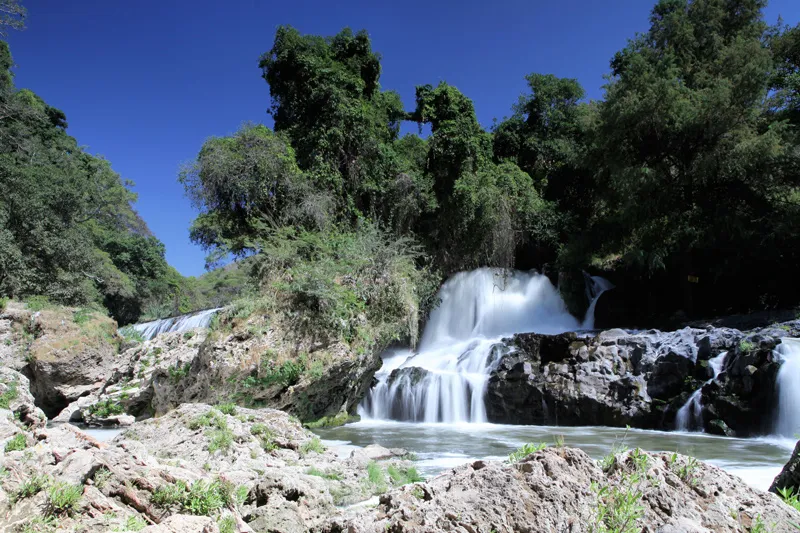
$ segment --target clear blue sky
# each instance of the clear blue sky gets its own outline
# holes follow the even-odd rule
[[[120,175],[136,182],[137,208],[154,233],[167,245],[167,260],[186,276],[203,273],[204,251],[189,242],[188,227],[195,214],[176,179],[179,164],[193,158],[206,137],[231,133],[244,121],[272,123],[266,113],[269,103],[268,85],[259,77],[258,56],[270,49],[276,26],[289,23],[305,33],[332,35],[345,26],[369,30],[374,48],[383,55],[381,87],[398,91],[409,110],[413,105],[414,85],[446,80],[474,100],[480,122],[488,127],[494,118],[503,118],[525,88],[524,74],[538,72],[578,78],[592,98],[599,98],[610,58],[638,31],[646,31],[652,0],[425,0],[388,1],[211,0],[23,0],[29,11],[28,30],[11,34],[9,41],[16,64],[16,86],[31,89],[67,114],[70,133],[91,152],[105,156]],[[771,0],[766,19],[773,24],[780,14],[790,25],[800,21],[800,0]]]

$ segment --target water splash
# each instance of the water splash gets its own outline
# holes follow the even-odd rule
[[[164,333],[185,331],[196,328],[207,328],[215,314],[223,308],[215,308],[181,316],[157,320],[133,325],[133,329],[141,333],[146,341]]]
[[[778,398],[778,406],[775,424],[776,433],[785,437],[796,438],[800,430],[800,339],[787,337],[776,347],[775,352],[783,361],[778,373],[776,383]]]
[[[444,284],[439,292],[440,304],[432,313],[423,333],[418,352],[394,351],[384,356],[384,366],[376,376],[378,381],[358,410],[364,419],[389,419],[422,422],[486,422],[484,398],[487,379],[505,347],[500,341],[504,337],[523,332],[554,334],[581,329],[581,323],[569,313],[562,299],[547,277],[536,273],[484,268],[455,275]],[[587,312],[587,318],[593,324],[593,317]]]
[[[700,428],[701,433],[703,428],[702,415],[702,389],[705,385],[714,381],[723,369],[727,352],[722,352],[715,357],[707,361],[713,372],[713,377],[707,381],[691,395],[687,402],[681,407],[676,416],[676,429],[680,431],[690,431],[694,428]]]

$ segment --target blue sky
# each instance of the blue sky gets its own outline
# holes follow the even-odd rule
[[[145,0],[126,2],[102,0],[23,0],[29,11],[28,30],[11,34],[9,39],[16,64],[16,86],[31,89],[67,114],[70,133],[91,152],[105,156],[123,177],[136,181],[137,209],[167,248],[167,260],[186,276],[203,273],[204,252],[188,240],[188,228],[195,214],[176,179],[180,164],[193,158],[206,137],[231,133],[244,121],[272,123],[266,113],[270,94],[258,68],[258,56],[270,49],[276,26],[291,23],[304,33],[332,35],[345,26],[369,30],[374,48],[383,55],[381,87],[398,91],[409,110],[413,105],[414,85],[446,80],[474,100],[479,120],[488,127],[494,118],[502,118],[525,89],[524,74],[538,72],[578,78],[591,98],[599,98],[610,58],[637,32],[646,30],[652,0],[517,0],[371,1]],[[771,24],[781,15],[788,24],[800,21],[800,1],[772,0],[766,14]]]

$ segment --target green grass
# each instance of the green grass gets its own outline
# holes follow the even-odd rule
[[[34,474],[23,481],[22,485],[20,487],[16,492],[13,499],[16,501],[36,495],[46,487],[49,482],[49,478],[44,475]]]
[[[183,334],[183,338],[186,340],[188,340],[194,337],[195,336],[195,332],[193,331],[188,331]]]
[[[189,491],[184,500],[184,508],[192,514],[204,516],[208,516],[215,512],[220,510],[225,504],[225,499],[222,486],[218,480],[210,482],[202,480],[198,480],[191,485]]]
[[[342,479],[341,475],[337,472],[327,471],[328,472],[322,471],[314,467],[307,468],[306,474],[314,476],[319,477],[330,480],[337,480],[337,481]]]
[[[216,406],[219,411],[226,415],[235,416],[237,412],[235,403],[230,402],[226,402]]]
[[[168,372],[169,376],[173,383],[177,383],[187,376],[191,368],[191,363],[188,362],[181,366],[177,363],[176,366],[168,368]]]
[[[260,423],[256,423],[251,426],[250,430],[251,434],[259,438],[262,449],[268,453],[277,449],[277,445],[274,441],[274,436],[272,431],[264,424]]]
[[[106,418],[110,416],[118,415],[124,413],[124,409],[120,403],[108,397],[106,400],[101,401],[89,406],[88,413],[99,418]]]
[[[800,511],[800,493],[795,492],[793,488],[782,488],[778,489],[778,493],[786,504],[794,508],[795,510]]]
[[[207,412],[192,419],[186,424],[188,429],[195,430],[205,427],[209,427],[213,426],[219,429],[227,428],[227,422],[220,412],[212,409]]]
[[[95,473],[93,477],[94,484],[98,489],[102,489],[106,486],[112,475],[111,471],[105,467],[100,467]]]
[[[387,468],[387,472],[391,480],[393,485],[398,486],[425,481],[423,476],[421,476],[415,467],[398,467],[394,465],[389,465]]]
[[[20,533],[50,533],[56,530],[57,522],[55,518],[51,516],[36,516],[23,524],[20,529],[14,530]]]
[[[24,450],[27,446],[27,440],[24,434],[19,433],[7,442],[5,446],[5,452],[19,451]]]
[[[25,301],[28,309],[34,312],[38,312],[46,309],[54,307],[54,306],[46,296],[41,295],[29,296]]]
[[[311,452],[322,454],[325,450],[324,446],[318,437],[315,436],[310,440],[303,444],[300,449],[301,455],[305,455]]]
[[[153,493],[151,499],[154,504],[163,508],[168,508],[174,505],[182,505],[187,492],[187,486],[185,482],[179,480],[174,483],[167,484],[157,488]]]
[[[231,515],[221,518],[218,522],[219,533],[236,533],[236,523],[234,518]]]
[[[529,455],[540,451],[546,448],[546,443],[527,443],[509,455],[509,462],[514,463],[518,462],[525,458]]]
[[[130,531],[137,532],[143,530],[148,524],[141,518],[137,516],[133,515],[128,517],[122,526],[118,526],[114,531]]]
[[[62,482],[57,482],[48,489],[47,504],[47,508],[48,514],[57,516],[64,515],[70,515],[78,509],[80,500],[83,493],[83,487],[80,485],[74,485]]]
[[[213,430],[208,433],[209,442],[208,446],[208,450],[210,453],[214,453],[220,450],[223,454],[227,454],[231,449],[234,439],[234,434],[228,427]]]
[[[82,308],[73,312],[73,320],[76,324],[81,325],[85,324],[94,318],[94,311],[90,309],[86,308]]]
[[[3,311],[7,305],[10,300],[6,297],[0,297],[0,311]]]
[[[375,461],[371,461],[367,466],[368,481],[373,494],[384,494],[388,489],[383,469]]]
[[[18,398],[18,386],[16,381],[12,381],[6,384],[6,390],[0,396],[0,408],[9,409],[11,403]]]

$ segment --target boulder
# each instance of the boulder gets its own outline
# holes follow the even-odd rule
[[[774,533],[795,531],[791,523],[800,521],[800,513],[782,502],[774,495],[750,488],[739,479],[713,466],[694,462],[687,457],[669,454],[651,454],[637,451],[618,454],[607,472],[581,450],[567,448],[547,448],[513,464],[481,461],[459,467],[423,483],[404,487],[382,496],[377,508],[353,510],[331,518],[321,530],[327,533],[375,533],[400,530],[405,533],[433,533],[459,531],[508,533],[522,531],[557,531],[584,532],[608,529],[612,525],[613,515],[602,513],[603,509],[619,512],[614,502],[631,494],[640,510],[627,517],[631,530],[673,532],[710,531],[750,532],[758,522],[769,526]]]
[[[769,489],[770,492],[776,493],[780,490],[786,489],[796,493],[800,492],[800,441],[798,441],[793,451],[789,460],[778,475],[774,480]]]

